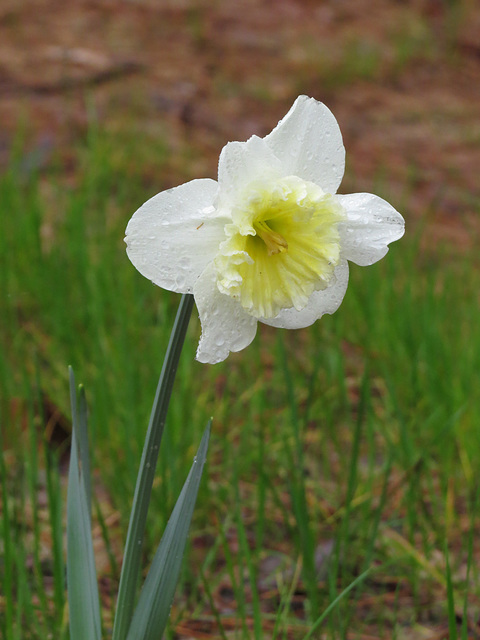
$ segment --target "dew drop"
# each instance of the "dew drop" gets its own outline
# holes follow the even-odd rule
[[[180,274],[176,276],[175,280],[175,284],[178,288],[182,288],[182,290],[185,286],[185,279],[182,274]]]

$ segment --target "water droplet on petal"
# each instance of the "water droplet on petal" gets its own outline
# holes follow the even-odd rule
[[[175,281],[176,287],[179,289],[183,289],[185,286],[186,281],[182,273],[178,273],[176,276]]]

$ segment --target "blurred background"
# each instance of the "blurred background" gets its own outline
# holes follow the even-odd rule
[[[191,321],[164,439],[145,554],[147,566],[185,477],[209,415],[215,416],[210,452],[169,634],[170,638],[303,638],[335,598],[343,597],[315,633],[314,638],[477,638],[480,634],[478,467],[480,460],[479,210],[480,206],[480,8],[477,0],[130,0],[0,0],[0,415],[2,434],[2,498],[0,633],[4,638],[66,638],[62,522],[70,428],[67,364],[72,364],[87,390],[98,501],[94,526],[107,638],[129,508],[150,406],[178,299],[146,282],[127,261],[122,236],[131,214],[153,194],[197,177],[216,177],[219,152],[226,142],[269,133],[300,93],[325,102],[339,122],[347,152],[347,168],[339,193],[370,191],[387,199],[405,216],[407,233],[378,266],[351,269],[351,284],[339,312],[304,331],[284,332],[262,327],[252,347],[213,368],[193,361],[200,329],[196,317]],[[344,592],[366,568],[372,571],[352,591]]]
[[[254,133],[263,136],[283,116],[299,93],[306,93],[326,103],[338,118],[348,152],[347,189],[368,189],[379,174],[399,199],[407,188],[414,192],[408,208],[412,215],[434,209],[437,228],[453,227],[460,237],[461,217],[472,213],[471,197],[478,195],[479,34],[480,16],[476,1],[437,0],[325,2],[292,0],[252,1],[91,2],[3,1],[0,10],[0,67],[1,163],[7,163],[13,137],[20,127],[29,140],[26,167],[47,165],[52,153],[61,149],[68,170],[68,152],[94,122],[119,139],[137,138],[142,150],[133,165],[148,155],[148,141],[156,146],[161,139],[168,147],[167,169],[155,174],[154,153],[150,159],[152,189],[179,182],[179,173],[215,177],[219,149],[229,140],[244,140]],[[195,157],[186,168],[183,155],[195,153]]]

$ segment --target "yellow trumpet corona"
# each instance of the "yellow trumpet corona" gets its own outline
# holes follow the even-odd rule
[[[335,198],[325,192],[317,185],[294,176],[287,176],[266,184],[251,185],[242,205],[237,207],[232,217],[233,224],[228,225],[226,241],[222,243],[214,264],[217,273],[219,290],[237,300],[248,313],[256,317],[271,318],[276,316],[282,308],[293,308],[300,310],[305,307],[312,292],[327,287],[340,257],[340,240],[338,225],[344,218],[342,207]]]

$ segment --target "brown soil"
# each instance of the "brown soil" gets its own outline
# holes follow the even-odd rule
[[[375,190],[387,196],[410,221],[427,214],[435,236],[469,246],[478,216],[480,151],[480,8],[475,0],[451,3],[434,0],[369,0],[316,2],[312,0],[141,0],[123,1],[3,0],[0,13],[0,163],[7,163],[13,134],[22,124],[38,162],[47,162],[51,149],[67,149],[86,132],[93,112],[102,125],[116,131],[134,128],[147,144],[154,137],[167,137],[171,154],[168,167],[158,183],[158,190],[195,176],[215,176],[218,153],[227,140],[242,140],[254,133],[263,135],[273,127],[299,93],[309,94],[327,103],[340,122],[347,150],[347,173],[341,191]],[[195,147],[197,161],[185,168],[179,151],[187,145]]]

